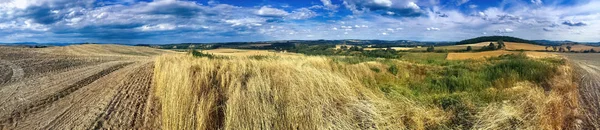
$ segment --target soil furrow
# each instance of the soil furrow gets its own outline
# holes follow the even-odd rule
[[[96,119],[93,129],[140,129],[143,125],[144,118],[143,115],[145,109],[147,105],[146,104],[150,91],[153,74],[153,64],[147,64],[135,70],[136,73],[130,74],[125,81],[124,85],[119,87],[117,95],[112,99],[110,105],[104,110],[103,114]]]
[[[43,108],[52,103],[72,93],[104,76],[124,67],[125,66],[131,64],[129,63],[125,64],[120,64],[109,68],[102,71],[98,73],[81,80],[65,88],[57,93],[56,93],[45,98],[34,102],[27,106],[27,107],[13,111],[10,118],[3,120],[0,121],[0,124],[10,124],[18,120],[24,115],[28,114]]]

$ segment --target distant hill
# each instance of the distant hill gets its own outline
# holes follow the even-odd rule
[[[423,46],[434,45],[438,46],[447,45],[454,45],[454,42],[428,42],[405,40],[396,40],[392,41],[380,40],[354,40],[351,39],[347,40],[288,40],[274,41],[252,42],[239,42],[217,43],[190,43],[168,44],[155,46],[158,48],[167,49],[187,49],[191,47],[198,49],[228,48],[247,49],[264,49],[285,48],[290,46],[294,46],[298,44],[311,45],[336,45],[340,44],[355,45],[374,45],[379,48],[392,47],[406,47]],[[262,46],[256,46],[260,44]]]
[[[511,42],[526,43],[535,44],[539,44],[539,43],[532,41],[514,37],[506,36],[483,36],[481,37],[480,37],[464,40],[457,42],[456,45],[471,44],[479,43],[484,42],[499,41],[501,40],[505,42]]]

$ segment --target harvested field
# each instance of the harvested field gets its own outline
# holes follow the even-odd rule
[[[0,64],[0,84],[2,84],[8,82],[11,78],[12,74],[12,70],[7,66],[9,65]]]
[[[582,129],[600,129],[600,66],[600,62],[598,59],[600,58],[600,54],[583,54],[565,53],[560,54],[565,56],[572,60],[579,68],[581,77],[578,89],[579,91],[579,102],[582,106],[580,111],[582,112],[581,123]]]
[[[578,51],[582,52],[588,50],[593,49],[597,51],[600,51],[600,47],[591,46],[578,44],[579,45],[572,45],[571,51]],[[562,48],[563,46],[566,50],[567,45],[563,45]]]
[[[506,49],[507,50],[533,50],[531,51],[540,50],[546,50],[546,46],[537,45],[525,43],[506,42],[505,41]],[[551,49],[550,47],[549,49]]]
[[[536,58],[556,57],[557,57],[557,55],[544,52],[526,52],[510,51],[498,50],[496,51],[490,51],[471,53],[449,53],[447,57],[448,60],[455,60],[474,59],[483,59],[493,57],[497,57],[503,55],[512,54],[516,54],[523,53],[529,57]]]
[[[145,105],[153,103],[149,94],[152,86],[153,68],[154,57],[162,54],[174,52],[149,48],[114,45],[93,45],[76,45],[64,47],[38,48],[40,49],[24,48],[0,47],[0,69],[2,73],[0,81],[0,123],[0,129],[91,129],[95,128],[104,129],[136,129],[149,128],[152,126],[145,126],[145,122],[156,120],[149,116],[155,108],[148,108],[156,105]]]
[[[252,50],[234,49],[230,49],[222,48],[224,49],[205,50],[204,52],[211,54],[217,55],[230,56],[250,56],[265,55],[274,56],[272,55],[281,56],[288,56],[299,55],[301,54],[289,53],[281,53],[272,51],[262,50]]]

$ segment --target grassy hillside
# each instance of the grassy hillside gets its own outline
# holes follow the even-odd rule
[[[512,55],[483,60],[446,61],[441,54],[435,58],[403,60],[343,57],[305,56],[289,56],[284,57],[272,56],[208,57],[177,54],[161,56],[157,59],[154,78],[156,86],[155,94],[160,98],[163,129],[506,129],[510,128],[531,129],[557,129],[567,127],[572,108],[576,108],[577,103],[572,94],[575,90],[570,77],[570,70],[564,65],[564,61],[556,59],[530,59],[521,55]]]

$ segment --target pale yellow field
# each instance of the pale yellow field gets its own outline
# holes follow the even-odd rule
[[[393,51],[394,50],[402,51],[415,49],[415,47],[392,47]],[[385,50],[388,48],[364,48],[364,50]]]
[[[574,51],[584,51],[588,50],[593,49],[597,51],[599,51],[600,49],[600,47],[589,46],[585,45],[572,45],[571,48],[572,46],[571,50]],[[563,46],[566,50],[567,45],[563,45],[562,48]]]
[[[471,53],[449,53],[447,57],[448,60],[456,60],[475,59],[483,59],[493,57],[497,57],[502,55],[513,54],[518,54],[522,52],[511,51],[499,50],[495,51],[490,51]],[[556,57],[557,55],[544,52],[524,52],[528,57],[537,58]]]
[[[533,50],[531,51],[538,50],[546,50],[546,46],[537,45],[524,43],[507,42],[505,42],[506,48],[506,50]],[[550,47],[549,49],[551,49]]]
[[[203,52],[216,55],[229,56],[252,56],[263,55],[274,56],[272,55],[281,56],[295,56],[300,55],[302,54],[290,53],[282,53],[273,51],[261,50],[248,50],[238,49],[234,49],[222,48],[224,49],[205,50]]]

